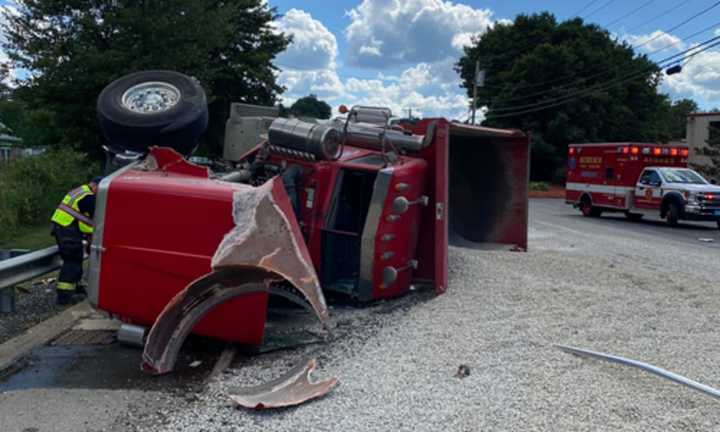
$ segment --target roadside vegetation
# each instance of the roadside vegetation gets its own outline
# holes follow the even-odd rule
[[[99,172],[99,164],[90,160],[86,155],[67,149],[54,148],[41,155],[15,160],[0,167],[0,243],[4,247],[33,248],[53,242],[49,235],[50,229],[49,219],[53,210],[68,191],[86,182]]]

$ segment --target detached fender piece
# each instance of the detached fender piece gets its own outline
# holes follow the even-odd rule
[[[237,406],[252,409],[277,408],[297,405],[322,396],[328,393],[339,382],[335,377],[319,382],[310,382],[310,376],[316,367],[316,360],[312,359],[305,364],[300,364],[278,379],[259,386],[240,390],[229,397]]]

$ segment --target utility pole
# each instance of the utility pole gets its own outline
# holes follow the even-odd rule
[[[475,70],[473,82],[473,89],[472,112],[472,124],[475,125],[476,112],[477,100],[477,87],[484,87],[485,71],[480,69],[480,62],[478,58],[475,65]]]
[[[412,109],[413,108],[410,107],[406,108],[408,112],[408,119],[411,120],[412,120]]]

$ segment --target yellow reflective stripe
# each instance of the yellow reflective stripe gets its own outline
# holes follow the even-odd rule
[[[79,201],[87,196],[92,194],[92,190],[88,185],[83,185],[71,191],[65,196],[60,204],[51,217],[51,221],[65,227],[70,225],[77,218],[82,233],[93,233],[92,223],[92,219],[79,210]]]
[[[60,209],[56,209],[51,218],[51,221],[65,227],[69,226],[75,220],[72,216],[65,212]]]
[[[81,232],[85,234],[91,234],[95,231],[94,230],[93,226],[90,226],[85,224],[81,222],[79,222],[79,227]]]
[[[62,290],[66,291],[71,290],[75,290],[75,283],[61,282],[57,282],[56,289],[58,290]]]

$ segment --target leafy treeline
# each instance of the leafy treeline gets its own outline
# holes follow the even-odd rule
[[[281,88],[276,82],[275,69],[271,62],[289,44],[289,38],[273,30],[271,24],[277,13],[262,0],[219,1],[215,0],[23,0],[17,2],[17,8],[5,12],[5,49],[14,68],[32,72],[20,73],[19,85],[11,99],[22,104],[24,116],[16,127],[28,146],[53,144],[72,147],[93,155],[100,155],[101,141],[95,113],[95,101],[103,87],[123,75],[140,70],[171,69],[196,77],[204,86],[210,101],[210,125],[205,137],[205,152],[218,153],[230,104],[235,101],[273,105]]]
[[[512,24],[498,24],[467,47],[456,67],[470,96],[477,59],[486,73],[486,85],[478,90],[478,107],[489,107],[484,125],[521,129],[532,133],[532,179],[560,181],[564,173],[567,145],[571,143],[624,141],[665,141],[685,137],[686,114],[697,109],[697,105],[688,99],[672,103],[668,96],[657,92],[663,73],[647,56],[638,54],[626,43],[617,40],[606,30],[578,19],[558,22],[550,12],[532,15],[518,15]]]

